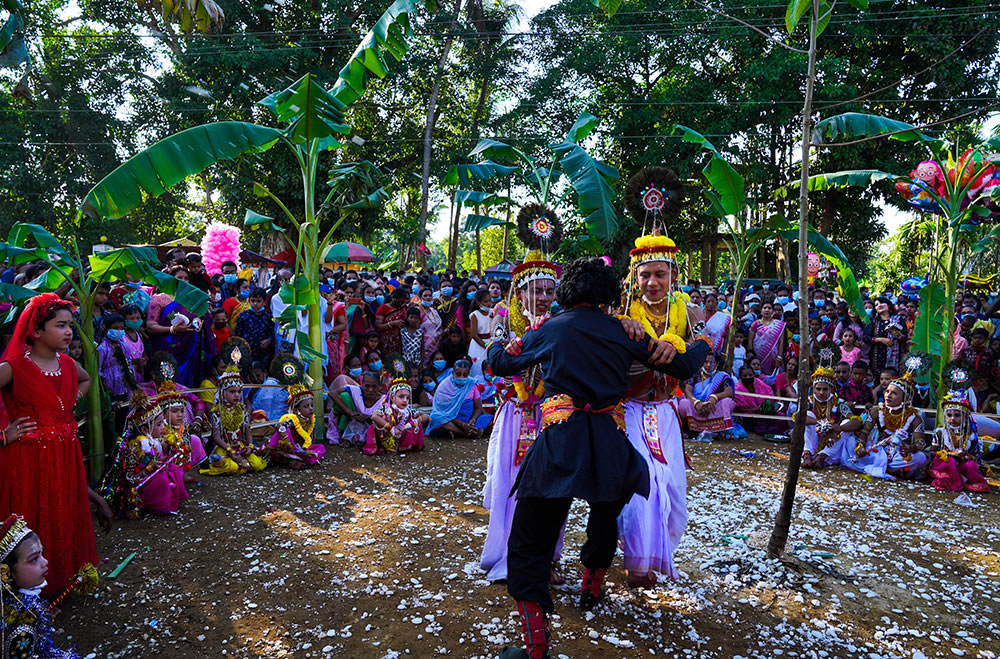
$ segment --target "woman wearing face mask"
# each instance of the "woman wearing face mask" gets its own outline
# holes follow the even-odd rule
[[[761,360],[761,373],[766,376],[772,376],[777,369],[781,367],[781,355],[785,355],[785,322],[774,317],[774,305],[769,302],[764,302],[761,306],[761,318],[753,322],[749,330],[749,339],[756,355]]]
[[[421,319],[420,326],[424,333],[424,359],[423,368],[427,368],[430,364],[433,355],[441,339],[442,331],[442,320],[438,310],[434,307],[433,292],[430,287],[424,287],[419,294]]]
[[[430,423],[428,425],[427,432],[452,438],[456,436],[478,438],[483,436],[483,430],[489,426],[491,418],[484,414],[478,387],[470,376],[471,362],[467,358],[456,361],[451,374],[440,386],[436,388]]]
[[[686,420],[688,431],[692,433],[698,433],[699,441],[712,441],[717,434],[724,436],[732,434],[734,427],[732,416],[734,407],[732,378],[722,370],[717,369],[714,353],[709,352],[700,372],[684,384],[684,397],[679,400],[678,415]]]
[[[435,381],[439,386],[450,374],[452,369],[448,365],[446,356],[441,350],[437,350],[432,355],[428,371],[433,375]]]
[[[874,373],[879,373],[889,365],[896,366],[887,362],[890,354],[901,354],[900,349],[905,353],[906,339],[904,335],[901,340],[890,332],[890,325],[906,326],[903,322],[895,317],[895,308],[889,299],[885,297],[880,297],[875,301],[874,312],[871,324],[865,328],[865,340],[870,346],[871,365]]]
[[[469,354],[472,359],[471,378],[478,383],[484,382],[483,371],[483,360],[486,350],[486,341],[490,340],[491,312],[491,303],[489,290],[481,289],[476,292],[474,300],[477,306],[469,315]]]
[[[456,292],[453,283],[450,279],[443,278],[440,282],[440,295],[435,305],[441,320],[441,330],[442,334],[447,332],[458,324],[460,304],[455,295]]]
[[[402,352],[402,345],[399,330],[406,325],[407,305],[408,294],[402,287],[398,287],[392,293],[390,303],[381,305],[376,312],[375,321],[375,328],[379,334],[381,351],[385,354],[398,354]]]

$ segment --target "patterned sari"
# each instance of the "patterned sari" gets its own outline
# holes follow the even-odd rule
[[[421,306],[421,322],[420,326],[424,331],[423,339],[424,357],[422,367],[425,369],[429,367],[433,353],[436,351],[442,335],[442,318],[438,311],[432,307],[425,307]]]
[[[777,367],[777,363],[780,340],[785,331],[785,322],[776,319],[765,325],[759,319],[751,325],[751,330],[755,331],[754,344],[754,352],[761,361],[761,374],[765,376],[772,376]]]

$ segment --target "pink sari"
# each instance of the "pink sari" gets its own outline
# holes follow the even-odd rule
[[[776,319],[764,326],[759,319],[751,325],[751,329],[755,331],[754,344],[754,352],[761,361],[761,375],[771,376],[777,368],[777,360],[780,356],[778,352],[781,338],[785,330],[785,322]]]

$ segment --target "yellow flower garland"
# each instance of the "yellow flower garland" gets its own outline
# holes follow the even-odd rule
[[[666,331],[661,335],[657,335],[644,304],[640,300],[636,300],[630,305],[629,317],[640,323],[647,335],[657,339],[669,342],[674,346],[678,353],[686,353],[686,344],[677,332],[683,332],[686,327],[686,311],[683,299],[679,296],[675,296],[670,302],[668,309],[668,321]]]
[[[513,382],[515,391],[519,399],[522,403],[527,401],[529,398],[529,394],[526,386],[523,380],[517,380]],[[540,380],[534,391],[534,395],[538,398],[541,398],[544,394],[544,382]]]
[[[298,414],[290,413],[283,416],[279,422],[290,423],[296,430],[300,437],[304,440],[302,444],[302,449],[308,449],[312,442],[313,431],[315,427],[315,415],[313,416],[308,428],[304,428],[301,423]]]

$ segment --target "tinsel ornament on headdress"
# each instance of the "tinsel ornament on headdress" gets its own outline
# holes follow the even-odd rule
[[[904,403],[909,403],[912,399],[916,390],[916,377],[927,373],[930,370],[931,360],[928,354],[920,352],[911,352],[903,362],[904,372],[901,376],[892,380],[889,385],[897,388],[904,394]]]
[[[665,223],[676,218],[683,206],[684,198],[683,184],[673,171],[664,167],[645,167],[628,180],[624,193],[624,205],[635,221],[645,231],[647,226],[651,229],[658,226],[663,229]]]
[[[246,375],[250,365],[251,348],[248,342],[241,337],[236,336],[232,336],[224,342],[220,347],[220,354],[227,366],[236,366],[242,375]]]
[[[18,545],[32,532],[21,516],[12,513],[4,522],[0,529],[0,563],[7,559]]]
[[[955,360],[947,365],[944,372],[944,379],[950,390],[966,390],[972,386],[972,376],[974,369],[962,360]]]
[[[817,366],[832,370],[836,363],[839,361],[841,354],[839,346],[829,339],[823,339],[813,344],[812,349],[812,355]]]
[[[164,409],[176,407],[186,407],[188,401],[185,394],[177,390],[175,382],[171,379],[164,379],[158,386],[158,394],[156,400]],[[168,361],[164,363],[170,365]]]
[[[517,217],[517,235],[524,244],[527,251],[523,262],[512,270],[512,289],[522,288],[535,279],[549,279],[556,282],[559,275],[559,267],[550,261],[551,255],[557,251],[562,242],[562,224],[555,212],[544,205],[532,203],[522,207]]]
[[[136,389],[131,395],[129,403],[129,411],[126,420],[137,433],[141,432],[141,427],[162,411],[157,398],[150,397],[141,389]]]

